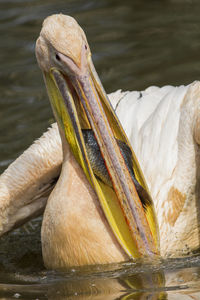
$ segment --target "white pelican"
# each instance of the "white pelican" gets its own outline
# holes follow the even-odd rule
[[[139,161],[141,170],[133,153],[131,170],[126,164],[117,140],[122,140],[130,156],[130,145],[108,102],[92,63],[90,50],[84,33],[73,18],[61,14],[48,17],[45,21],[36,45],[36,54],[39,65],[43,72],[52,107],[59,126],[59,134],[56,123],[51,128],[15,161],[8,168],[0,177],[0,233],[5,233],[43,210],[46,204],[42,228],[42,243],[44,263],[49,268],[58,269],[78,265],[126,261],[128,257],[153,256],[159,254],[159,240],[155,215],[158,221],[160,236],[160,252],[162,256],[181,256],[199,249],[199,171],[200,153],[199,149],[200,137],[200,85],[198,81],[190,85],[177,87],[167,86],[162,88],[152,87],[142,92],[124,92],[118,91],[108,96],[121,122]],[[88,128],[100,150],[110,175],[98,173],[88,153],[87,142],[83,133]],[[135,191],[131,173],[136,173],[134,181],[139,197]],[[155,207],[155,214],[148,192],[148,187]],[[57,183],[51,194],[50,193],[59,175]],[[148,186],[145,182],[142,171],[145,175]],[[113,166],[117,160],[118,166]]]

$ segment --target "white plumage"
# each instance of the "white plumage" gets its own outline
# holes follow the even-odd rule
[[[123,125],[142,168],[153,198],[160,230],[161,246],[161,253],[164,255],[168,254],[181,255],[199,247],[199,223],[198,212],[199,208],[198,203],[199,195],[198,191],[199,183],[199,173],[198,169],[199,161],[199,143],[200,129],[199,125],[200,115],[200,86],[198,81],[190,85],[177,87],[167,86],[161,88],[155,87],[150,87],[141,93],[135,92],[124,94],[122,100],[116,105],[116,112]]]
[[[128,136],[144,173],[154,202],[160,230],[161,255],[171,255],[179,256],[199,248],[199,212],[199,192],[200,174],[199,170],[200,156],[199,144],[200,140],[200,82],[195,82],[187,86],[174,87],[170,86],[159,87],[151,87],[141,92],[123,92],[119,91],[108,95]],[[1,234],[12,229],[15,224],[32,216],[39,208],[44,207],[49,194],[49,186],[59,174],[62,157],[61,144],[56,124],[50,129],[15,161],[9,167],[0,177],[0,208]],[[42,199],[42,204],[38,205],[38,199]]]

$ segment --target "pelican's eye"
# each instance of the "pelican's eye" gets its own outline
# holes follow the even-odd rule
[[[59,55],[57,54],[56,53],[55,57],[57,61],[60,61],[61,60]]]

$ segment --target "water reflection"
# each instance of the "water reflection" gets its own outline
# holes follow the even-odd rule
[[[61,274],[54,272],[41,272],[36,275],[24,275],[16,274],[15,277],[10,275],[7,279],[11,284],[0,283],[0,295],[2,295],[7,299],[13,298],[17,293],[21,299],[54,299],[58,300],[63,299],[134,299],[142,300],[147,299],[199,299],[200,295],[199,288],[200,280],[199,271],[199,258],[191,258],[184,261],[174,260],[170,262],[165,261],[157,265],[145,264],[147,265],[130,263],[108,266],[98,266],[91,268],[82,268],[72,269],[65,273]],[[165,285],[160,273],[165,274]],[[190,267],[186,267],[189,263]]]
[[[170,84],[177,85],[189,83],[199,78],[200,62],[199,58],[200,42],[200,4],[198,0],[173,0],[165,1],[147,0],[102,1],[94,0],[64,0],[60,1],[52,0],[0,0],[0,32],[1,36],[0,75],[0,115],[1,119],[0,132],[0,172],[44,131],[52,121],[52,115],[43,84],[41,74],[36,64],[34,52],[34,44],[40,30],[42,21],[48,15],[61,12],[72,15],[77,19],[86,32],[92,49],[94,62],[106,90],[110,92],[120,88],[124,90],[143,89],[150,85],[161,85]],[[134,264],[122,265],[110,270],[106,268],[95,273],[90,270],[78,271],[71,271],[64,275],[45,271],[42,263],[40,239],[40,219],[32,223],[33,228],[21,229],[1,239],[0,252],[0,297],[6,299],[18,298],[23,299],[118,299],[199,299],[199,265],[199,257],[168,261],[153,267],[146,264],[139,266]],[[164,273],[165,279],[156,285]]]

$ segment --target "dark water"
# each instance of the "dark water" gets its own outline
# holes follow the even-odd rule
[[[54,0],[0,0],[0,152],[0,168],[1,172],[36,138],[46,129],[53,119],[40,72],[37,66],[34,51],[35,41],[39,33],[43,19],[50,14],[62,12],[74,16],[85,30],[92,50],[94,63],[108,93],[120,88],[124,90],[139,90],[151,85],[179,85],[189,83],[200,78],[200,2],[189,0],[134,0],[130,1],[104,0],[100,1],[96,0],[87,1],[75,0],[58,1]],[[120,299],[175,299],[200,299],[200,260],[198,256],[190,258],[160,262],[156,264],[144,263],[118,265],[112,266],[69,270],[65,275],[46,271],[42,263],[40,239],[40,220],[36,220],[25,227],[1,239],[0,252],[0,299]],[[165,284],[162,278],[165,274]]]

